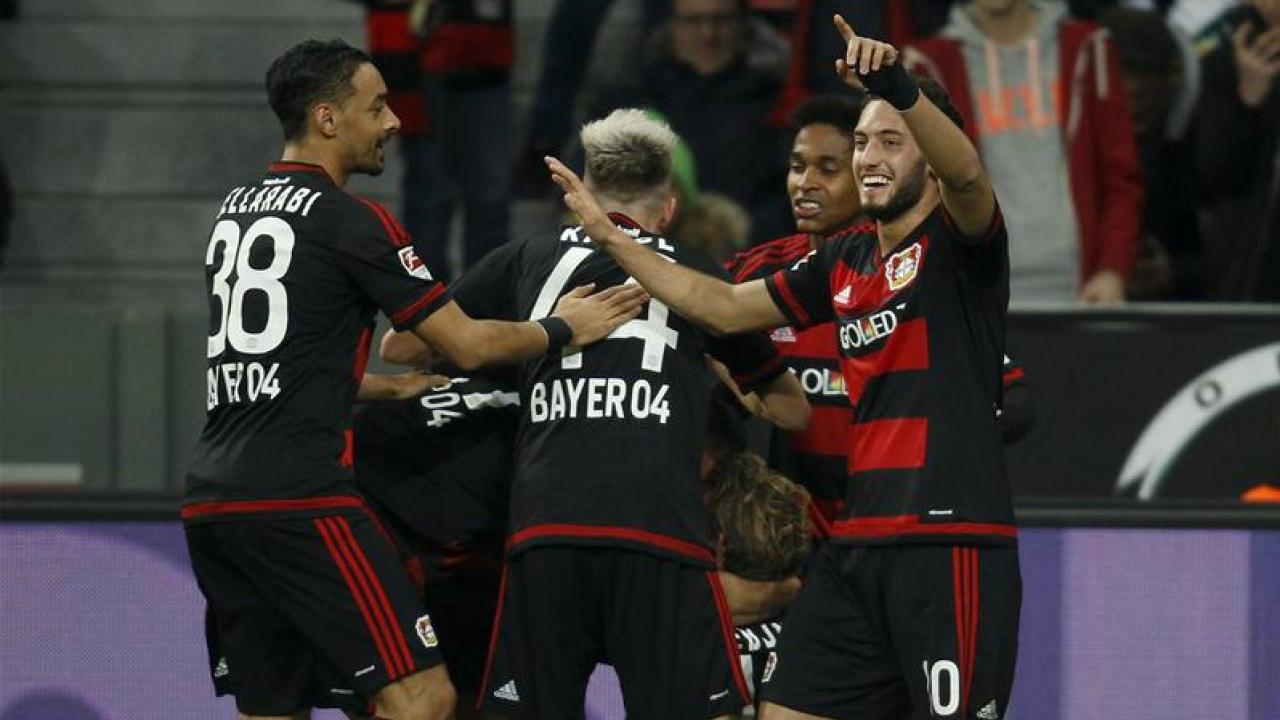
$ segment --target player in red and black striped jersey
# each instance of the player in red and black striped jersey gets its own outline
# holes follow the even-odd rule
[[[725,266],[736,284],[767,276],[798,261],[832,237],[852,227],[860,217],[861,206],[852,166],[853,134],[861,109],[860,100],[840,95],[818,95],[803,101],[789,116],[798,130],[790,152],[786,185],[798,233],[760,244],[731,258]],[[848,429],[852,423],[852,409],[846,394],[835,347],[835,328],[830,322],[799,330],[789,326],[776,328],[770,337],[800,380],[813,411],[810,426],[799,432],[772,431],[768,458],[771,465],[807,488],[813,500],[811,511],[817,536],[826,538],[830,524],[840,516],[845,498]]]
[[[706,360],[707,354],[726,365],[743,392],[757,392],[773,417],[798,427],[808,420],[803,393],[764,334],[719,338],[653,301],[646,314],[585,351],[533,361],[522,367],[521,394],[524,416],[517,441],[507,565],[483,697],[485,710],[507,718],[582,718],[586,680],[597,661],[608,660],[618,670],[629,718],[713,717],[737,712],[747,701],[733,643],[731,617],[719,582],[699,471],[712,390],[717,380]],[[674,133],[639,110],[620,110],[582,129],[589,178],[610,204],[609,227],[661,254],[663,262],[728,276],[698,249],[658,234],[674,215],[675,201],[669,179]],[[542,317],[566,288],[587,283],[606,288],[626,282],[627,276],[580,226],[567,226],[508,244],[474,266],[454,289],[459,302],[475,315],[509,319]]]
[[[207,422],[192,454],[182,512],[194,571],[209,604],[210,666],[219,690],[233,693],[242,714],[285,718],[317,704],[308,669],[319,661],[335,667],[382,714],[406,718],[445,717],[451,713],[453,691],[440,661],[435,632],[391,549],[374,528],[352,483],[350,417],[368,354],[375,311],[382,310],[398,328],[413,330],[464,368],[501,360],[514,362],[601,338],[639,313],[644,293],[626,290],[590,296],[578,290],[543,323],[472,320],[461,311],[420,260],[408,236],[383,207],[343,190],[351,174],[381,172],[384,144],[398,129],[398,118],[386,107],[386,86],[366,54],[341,42],[307,41],[278,57],[267,73],[267,91],[285,135],[284,156],[259,179],[230,190],[218,211],[205,256],[210,315],[207,355]]]
[[[833,526],[833,543],[824,548],[790,612],[779,652],[765,670],[765,718],[924,716],[985,718],[1003,715],[1012,683],[1020,600],[1016,536],[996,409],[1000,407],[1005,315],[1008,298],[1008,241],[992,187],[942,88],[910,77],[897,62],[896,48],[858,36],[838,17],[848,48],[837,68],[850,84],[864,84],[872,96],[856,127],[854,161],[864,213],[876,221],[875,232],[846,233],[769,278],[736,285],[669,264],[612,229],[587,188],[563,163],[547,159],[554,178],[594,239],[659,300],[719,333],[834,321],[844,383],[856,415],[848,452],[850,477],[846,516]]]

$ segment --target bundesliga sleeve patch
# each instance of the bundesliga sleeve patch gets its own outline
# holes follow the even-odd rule
[[[425,280],[432,280],[433,278],[428,269],[415,252],[412,245],[401,248],[398,252],[399,259],[406,272],[412,276]]]

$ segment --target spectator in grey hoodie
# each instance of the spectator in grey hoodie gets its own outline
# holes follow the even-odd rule
[[[918,42],[903,53],[907,68],[933,76],[947,88],[999,194],[1010,234],[1011,296],[1014,302],[1060,302],[1075,299],[1088,303],[1116,303],[1124,300],[1126,282],[1136,260],[1144,190],[1130,113],[1116,54],[1106,32],[1095,24],[1068,18],[1064,4],[1037,0],[974,0],[953,8],[949,23],[941,34]]]

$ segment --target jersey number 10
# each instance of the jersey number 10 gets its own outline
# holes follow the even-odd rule
[[[221,220],[215,226],[207,248],[206,265],[213,266],[218,245],[224,246],[220,263],[212,278],[210,294],[219,300],[217,328],[208,338],[207,357],[212,358],[219,356],[225,351],[227,344],[240,353],[257,355],[272,352],[283,340],[288,326],[288,299],[285,286],[280,281],[290,266],[295,240],[294,231],[285,221],[275,217],[263,217],[255,222],[241,235],[239,226],[234,220]],[[262,291],[267,298],[267,314],[261,331],[251,332],[245,329],[244,312],[244,297],[252,290]],[[254,246],[263,241],[270,241],[274,256],[268,266],[258,269],[249,263]],[[230,280],[234,269],[235,279]]]

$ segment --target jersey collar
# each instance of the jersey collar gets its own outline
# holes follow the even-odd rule
[[[646,235],[651,234],[637,222],[625,214],[620,212],[611,212],[607,215],[619,228],[626,230],[637,230]]]
[[[332,183],[334,181],[329,176],[326,170],[320,165],[312,163],[295,161],[277,161],[271,163],[268,168],[268,172],[274,174],[305,172],[309,172],[318,173],[327,179]]]

